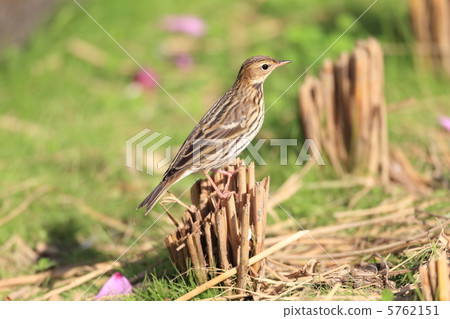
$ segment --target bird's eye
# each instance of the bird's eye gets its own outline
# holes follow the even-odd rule
[[[270,67],[266,64],[264,64],[261,66],[263,70],[266,70]]]

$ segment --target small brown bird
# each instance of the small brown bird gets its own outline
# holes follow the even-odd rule
[[[278,67],[291,62],[292,61],[281,61],[265,56],[254,56],[243,62],[234,85],[211,108],[204,116],[189,135],[179,150],[163,177],[160,183],[136,209],[146,206],[146,215],[168,189],[172,185],[190,174],[202,171],[208,179],[212,182],[213,186],[220,197],[226,197],[227,193],[226,186],[222,193],[212,181],[208,173],[209,170],[219,168],[228,163],[239,155],[248,145],[260,130],[263,123],[265,110],[264,109],[263,83],[270,73]]]

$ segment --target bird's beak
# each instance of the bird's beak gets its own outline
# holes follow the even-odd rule
[[[292,62],[293,61],[285,60],[280,60],[282,61],[278,61],[278,62],[275,66],[275,67],[279,67]]]

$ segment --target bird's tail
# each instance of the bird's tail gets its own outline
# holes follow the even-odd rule
[[[158,186],[149,194],[137,208],[138,209],[142,208],[142,207],[146,206],[146,216],[150,211],[173,183],[174,183],[174,180],[170,178],[166,180],[162,180]]]

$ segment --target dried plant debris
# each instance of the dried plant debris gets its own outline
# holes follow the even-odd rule
[[[297,240],[278,250],[266,258],[264,275],[256,275],[250,271],[245,292],[250,294],[245,299],[267,300],[380,300],[382,291],[389,290],[393,292],[394,298],[411,300],[418,298],[417,289],[419,268],[423,259],[432,256],[433,251],[448,252],[448,228],[450,218],[439,211],[430,214],[429,209],[438,202],[446,202],[445,197],[426,201],[414,201],[409,196],[395,202],[389,201],[379,206],[363,210],[354,210],[355,214],[339,213],[339,224],[313,229]],[[280,230],[280,235],[265,239],[265,250],[290,237]],[[236,287],[235,281],[222,282],[222,286]],[[414,284],[404,281],[405,276],[416,279]],[[191,293],[190,298],[196,295]]]
[[[192,206],[181,203],[186,209],[180,222],[172,215],[176,230],[166,237],[171,259],[182,273],[193,273],[199,284],[196,288],[178,299],[183,300],[195,298],[202,292],[213,287],[220,288],[217,297],[209,300],[382,300],[382,291],[390,290],[396,300],[449,300],[449,265],[450,221],[448,195],[421,201],[411,195],[386,201],[375,207],[335,212],[335,224],[289,234],[290,225],[285,224],[272,230],[269,237],[265,238],[265,220],[267,205],[268,178],[259,183],[254,182],[253,165],[246,167],[237,163],[239,171],[230,182],[236,194],[226,200],[220,200],[205,181],[200,181],[192,188]],[[53,266],[35,274],[0,280],[0,290],[8,300],[57,300],[71,290],[73,298],[94,299],[96,290],[83,295],[84,291],[80,286],[92,282],[102,273],[111,274],[126,264],[131,264],[134,260],[116,262],[112,261],[88,265]],[[15,251],[18,256],[26,256],[31,264],[43,247],[33,248],[23,245],[21,238],[13,238],[1,247],[1,251]],[[136,261],[149,254],[148,246],[141,245]],[[130,281],[135,289],[145,277],[145,273]],[[214,178],[220,183],[221,176],[215,173]],[[95,287],[104,283],[100,280]]]

